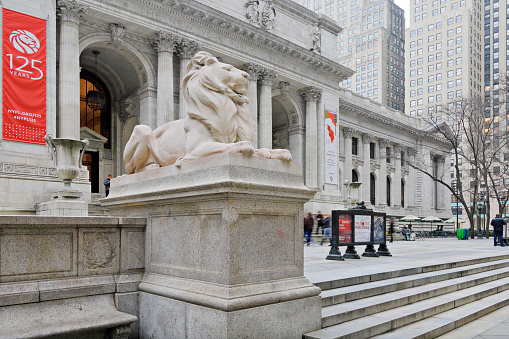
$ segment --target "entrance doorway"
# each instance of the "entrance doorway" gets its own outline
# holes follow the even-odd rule
[[[99,173],[99,152],[90,152],[88,151],[84,153],[83,158],[82,164],[87,167],[89,174],[89,180],[91,184],[91,193],[99,193],[100,182]]]

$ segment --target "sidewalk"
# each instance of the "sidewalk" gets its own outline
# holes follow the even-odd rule
[[[485,239],[457,240],[457,238],[434,238],[425,240],[407,241],[399,241],[386,244],[393,256],[374,258],[363,257],[359,259],[345,259],[345,261],[334,261],[325,259],[330,249],[328,245],[321,246],[315,242],[308,246],[304,246],[304,274],[312,283],[325,280],[360,276],[368,273],[383,272],[429,265],[461,261],[477,258],[490,257],[494,255],[509,254],[509,246],[503,247],[493,247],[493,238]],[[446,334],[440,337],[450,339],[460,338],[464,339],[475,338],[509,338],[509,307],[505,307]],[[359,255],[363,254],[365,246],[355,247]],[[341,252],[343,255],[347,247],[340,247]]]

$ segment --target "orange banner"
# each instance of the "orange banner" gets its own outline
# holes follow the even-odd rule
[[[46,133],[46,21],[42,19],[3,8],[3,36],[2,40],[3,54],[2,66],[3,70],[3,108],[2,121],[3,125],[2,136],[4,140],[8,140],[38,144],[45,144],[44,137]]]

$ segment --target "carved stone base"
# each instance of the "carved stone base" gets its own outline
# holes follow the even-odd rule
[[[51,201],[40,203],[35,205],[36,215],[45,216],[88,216],[88,203],[82,199],[82,193],[75,190],[61,190],[63,191],[53,192]]]
[[[315,193],[304,186],[300,166],[275,160],[255,158],[238,154],[220,154],[186,162],[179,168],[171,166],[116,178],[111,181],[110,195],[101,201],[114,215],[147,217],[146,250],[146,271],[140,286],[140,337],[175,338],[185,337],[216,338],[301,338],[303,334],[320,328],[320,289],[310,283],[303,275],[303,204]]]

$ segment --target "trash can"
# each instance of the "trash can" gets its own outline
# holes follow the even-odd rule
[[[457,236],[459,240],[467,240],[468,238],[468,229],[458,229],[457,232]]]

